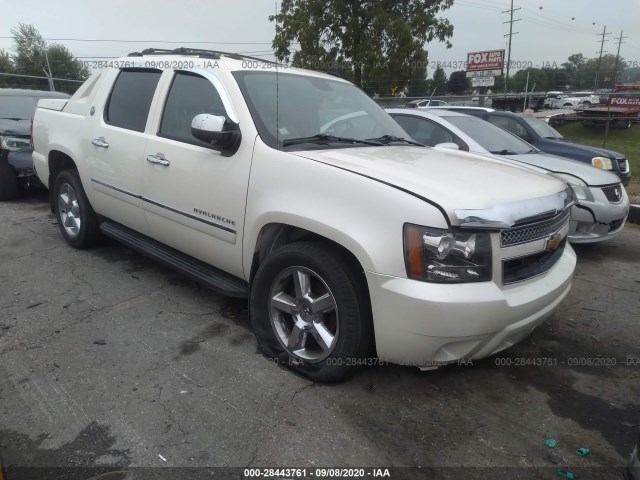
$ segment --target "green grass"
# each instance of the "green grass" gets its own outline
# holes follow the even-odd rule
[[[557,128],[560,133],[568,139],[574,142],[599,147],[604,147],[618,152],[624,154],[629,161],[632,177],[630,184],[626,187],[628,194],[632,196],[640,197],[640,125],[635,124],[629,129],[610,129],[605,145],[603,142],[605,129],[600,127],[594,128],[585,128],[579,123],[570,123]]]

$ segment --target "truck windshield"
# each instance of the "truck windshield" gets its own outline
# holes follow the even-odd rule
[[[536,133],[540,137],[552,139],[564,139],[564,137],[556,130],[548,124],[539,118],[533,117],[524,116],[522,117]]]
[[[249,71],[239,71],[234,73],[260,135],[264,142],[271,147],[317,148],[319,144],[326,148],[342,148],[350,146],[364,146],[394,143],[410,137],[390,116],[361,90],[348,82],[301,74]]]

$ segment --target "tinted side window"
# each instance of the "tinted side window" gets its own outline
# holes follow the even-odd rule
[[[451,142],[458,143],[452,134],[443,127],[427,120],[411,116],[398,115],[393,117],[412,138],[418,142],[428,146],[434,146],[438,144]]]
[[[142,132],[144,131],[152,100],[154,94],[161,75],[161,71],[153,70],[122,70],[118,76],[112,90],[105,113],[105,121],[110,124],[119,127]]]
[[[166,101],[159,132],[160,136],[195,144],[210,147],[210,145],[193,137],[191,133],[191,122],[196,115],[204,113],[222,116],[227,116],[223,103],[216,89],[210,81],[200,76],[188,73],[178,72],[174,78]]]
[[[529,135],[522,125],[520,125],[516,120],[506,117],[488,115],[488,121],[514,134],[527,141],[530,141],[531,139]]]

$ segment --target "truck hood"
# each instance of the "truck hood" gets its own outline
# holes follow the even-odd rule
[[[522,166],[496,158],[443,148],[404,146],[373,146],[320,150],[292,151],[291,154],[337,167],[410,191],[439,205],[447,214],[452,224],[457,224],[455,210],[490,209],[495,206],[535,199],[563,192],[566,188],[565,184],[557,179]]]
[[[614,174],[608,171],[603,170],[582,162],[544,153],[527,153],[529,154],[505,155],[505,157],[530,165],[541,168],[550,172],[567,173],[577,177],[584,181],[589,186],[607,185],[619,183],[620,179]]]
[[[0,118],[0,135],[14,136],[21,137],[30,137],[30,120],[28,119],[13,120],[11,119]]]

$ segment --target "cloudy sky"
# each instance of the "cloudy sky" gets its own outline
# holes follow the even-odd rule
[[[268,0],[183,0],[177,1],[155,0],[3,0],[2,21],[0,27],[0,49],[10,50],[12,44],[10,31],[20,22],[33,24],[48,41],[64,44],[81,60],[89,61],[122,55],[151,46],[169,48],[188,46],[246,53],[269,58],[275,26],[266,18],[275,11],[275,2]],[[573,53],[582,53],[587,57],[596,57],[600,46],[598,34],[605,28],[613,34],[606,36],[605,51],[615,54],[621,29],[627,38],[621,49],[621,56],[640,67],[640,0],[514,0],[515,8],[521,7],[513,17],[521,20],[515,23],[511,60],[536,67],[555,62],[559,65]],[[438,43],[426,45],[430,61],[452,62],[448,71],[456,70],[469,51],[506,48],[506,39],[508,15],[501,12],[510,8],[510,0],[455,0],[454,7],[442,14],[454,25],[453,48],[448,50]]]

